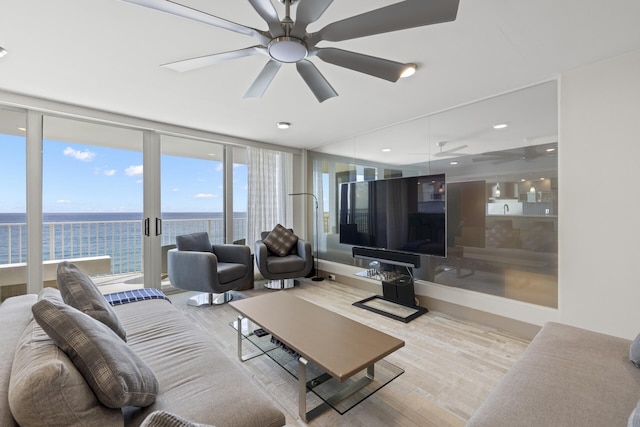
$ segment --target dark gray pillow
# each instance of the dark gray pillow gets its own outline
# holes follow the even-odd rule
[[[176,246],[179,251],[191,251],[208,252],[212,252],[212,245],[209,239],[209,236],[207,232],[198,232],[190,234],[176,236]]]
[[[159,386],[155,375],[136,353],[109,328],[100,322],[72,307],[52,300],[42,299],[31,307],[35,320],[49,336],[68,356],[87,382],[101,403],[110,408],[120,408],[126,406],[147,406],[154,402],[159,390]]]
[[[298,237],[290,231],[278,223],[275,227],[263,241],[269,250],[279,256],[286,256],[297,242]]]
[[[90,277],[72,263],[64,261],[58,264],[57,273],[57,284],[63,299],[65,303],[88,315],[101,322],[110,328],[121,338],[126,341],[126,332],[122,326],[115,312],[111,306],[106,300]]]
[[[629,358],[632,364],[633,364],[637,367],[640,368],[640,335],[639,333],[636,337],[632,342],[630,346]]]

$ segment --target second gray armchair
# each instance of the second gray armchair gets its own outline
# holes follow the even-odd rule
[[[295,282],[293,279],[303,277],[309,274],[313,267],[313,261],[311,244],[299,238],[286,253],[282,250],[279,254],[271,250],[265,242],[265,241],[272,232],[266,231],[261,233],[262,240],[255,241],[255,251],[256,263],[260,272],[265,278],[271,280],[264,286],[271,289],[281,289],[294,287]],[[289,229],[287,231],[293,234],[293,230]]]

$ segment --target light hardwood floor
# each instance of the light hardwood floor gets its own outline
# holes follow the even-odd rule
[[[281,291],[265,290],[258,282],[255,289],[236,293],[236,298],[247,298],[269,292],[288,292],[345,316],[404,340],[405,346],[385,359],[403,369],[405,373],[342,416],[331,409],[309,422],[310,426],[462,426],[528,345],[528,341],[485,326],[455,319],[445,314],[431,311],[407,324],[355,307],[352,303],[372,295],[368,292],[332,281],[314,282],[306,279],[293,289]],[[242,363],[237,358],[235,331],[229,325],[237,316],[237,312],[228,304],[212,307],[193,307],[186,305],[186,300],[195,293],[188,292],[169,295],[175,306],[196,323],[219,344],[221,351],[241,365],[249,377],[272,398],[285,414],[289,425],[298,426],[306,425],[298,416],[296,380],[268,357],[261,356]]]

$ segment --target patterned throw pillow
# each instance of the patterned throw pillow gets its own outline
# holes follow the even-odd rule
[[[64,351],[84,378],[102,404],[110,408],[121,408],[125,406],[147,406],[154,402],[159,390],[159,386],[155,375],[136,353],[109,328],[95,319],[70,306],[52,300],[42,299],[32,306],[32,312],[36,321],[60,349]]]
[[[57,284],[63,299],[65,303],[101,322],[113,330],[122,340],[126,341],[126,333],[113,309],[88,275],[87,275],[75,265],[67,261],[63,261],[58,265],[57,272]]]
[[[214,427],[208,425],[191,422],[181,417],[166,411],[160,410],[152,412],[149,416],[148,415],[140,426],[141,427]]]
[[[263,241],[269,250],[279,256],[286,256],[297,242],[298,237],[290,231],[278,223],[275,227]]]

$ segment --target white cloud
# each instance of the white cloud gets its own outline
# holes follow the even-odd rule
[[[71,201],[67,199],[60,199],[55,201],[57,202],[55,203],[60,204],[67,204],[71,203]]]
[[[106,176],[114,176],[116,174],[116,170],[112,169],[110,170],[104,170],[103,173]]]
[[[77,160],[88,162],[90,162],[95,158],[96,154],[88,150],[82,151],[76,150],[70,147],[64,148],[63,154],[66,156],[71,157]]]
[[[193,196],[197,199],[203,199],[216,198],[220,197],[218,195],[209,193],[200,193]]]
[[[172,191],[176,193],[181,191],[180,190],[179,188],[174,188]]]
[[[125,173],[127,176],[131,176],[142,175],[143,173],[143,165],[132,165],[125,169]]]
[[[224,165],[225,164],[221,163],[219,164],[215,167],[215,171],[218,172],[223,171],[224,167]]]

